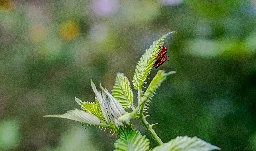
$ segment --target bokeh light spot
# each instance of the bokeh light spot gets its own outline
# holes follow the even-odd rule
[[[76,25],[76,23],[72,21],[67,21],[69,22],[66,22],[60,25],[60,29],[59,33],[62,39],[63,38],[65,40],[70,41],[76,39],[79,34],[79,27],[77,23]]]
[[[19,125],[17,121],[13,120],[4,120],[0,122],[0,150],[7,150],[14,149],[19,146],[20,140],[20,136]]]
[[[106,26],[102,24],[97,24],[93,25],[90,31],[90,38],[95,41],[97,42],[101,42],[105,40],[108,34],[108,31]]]
[[[160,3],[165,6],[173,5],[177,5],[181,3],[183,0],[160,0]]]
[[[10,0],[0,0],[0,11],[8,13],[8,12],[12,11],[15,7],[14,3]]]
[[[114,14],[116,11],[117,13],[117,11],[119,7],[119,1],[117,0],[94,0],[92,4],[92,8],[95,14],[99,16],[106,16]]]
[[[47,35],[47,31],[46,27],[40,24],[36,24],[38,25],[34,25],[30,28],[29,33],[29,35],[30,39],[34,42],[40,42],[46,39]]]
[[[223,57],[227,59],[239,60],[243,60],[248,58],[249,57],[249,53],[246,48],[242,43],[238,43],[234,44],[230,47],[225,50],[221,55]]]

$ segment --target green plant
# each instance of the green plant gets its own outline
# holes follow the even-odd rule
[[[115,84],[112,90],[112,94],[100,85],[101,91],[97,90],[95,85],[91,80],[91,85],[96,97],[95,98],[95,102],[84,102],[75,97],[77,103],[81,106],[82,110],[75,109],[61,115],[48,115],[44,117],[53,117],[64,118],[77,121],[88,124],[110,129],[119,135],[119,139],[115,141],[114,147],[116,151],[124,151],[128,150],[133,151],[145,151],[150,149],[149,145],[149,141],[146,137],[141,135],[139,131],[134,128],[130,121],[134,119],[140,119],[159,146],[152,149],[154,151],[173,151],[190,150],[203,151],[219,149],[219,148],[204,141],[196,137],[191,138],[186,136],[173,139],[167,143],[163,143],[162,141],[153,129],[154,124],[149,124],[146,118],[145,112],[148,108],[148,105],[155,93],[157,89],[168,76],[175,73],[175,71],[166,73],[162,70],[159,70],[144,92],[142,89],[144,86],[146,80],[152,69],[158,55],[161,51],[161,46],[163,46],[165,39],[169,37],[174,32],[170,32],[153,43],[150,48],[146,50],[146,51],[140,59],[136,67],[134,76],[132,82],[134,89],[137,90],[137,105],[134,105],[134,96],[128,78],[122,73],[118,73],[116,79]]]

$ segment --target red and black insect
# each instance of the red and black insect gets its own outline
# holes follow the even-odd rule
[[[154,66],[156,69],[165,62],[168,58],[167,52],[167,48],[164,46],[161,47],[162,50],[161,51],[158,55],[156,59],[157,59],[155,63],[154,62]]]

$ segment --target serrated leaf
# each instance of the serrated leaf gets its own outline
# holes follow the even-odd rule
[[[127,77],[122,73],[117,73],[117,78],[116,76],[115,84],[112,90],[112,94],[119,102],[125,109],[130,108],[133,104],[133,94],[130,85],[130,83]]]
[[[179,136],[179,137],[176,138],[172,140],[167,143],[164,143],[164,144],[153,149],[152,151],[206,151],[215,150],[219,150],[221,149],[216,146],[212,145],[211,144],[204,141],[196,137],[191,138],[191,137],[184,136],[184,137]]]
[[[94,92],[96,96],[96,98],[98,101],[99,102],[102,113],[106,122],[107,123],[109,124],[113,121],[109,118],[111,118],[110,112],[108,108],[109,108],[108,105],[109,107],[107,100],[106,102],[106,97],[99,92],[98,91],[96,88],[95,84],[91,81],[91,85]]]
[[[109,110],[111,114],[110,114],[111,116],[109,117],[113,119],[110,119],[114,122],[117,127],[121,125],[122,125],[122,123],[118,121],[118,118],[124,114],[126,113],[124,109],[120,103],[109,93],[107,89],[106,89],[101,86],[101,88],[103,92],[103,94],[106,94],[107,95],[106,100],[108,100],[108,110]]]
[[[122,123],[118,121],[118,118],[124,114],[126,113],[124,109],[120,103],[105,89],[101,86],[101,88],[103,92],[101,93],[97,90],[95,84],[92,82],[91,81],[92,88],[100,105],[101,110],[105,120],[107,124],[114,125],[117,127],[121,125],[122,125]]]
[[[149,149],[149,141],[146,137],[141,135],[138,131],[123,129],[121,129],[120,132],[120,137],[114,144],[114,150],[117,151],[148,151]]]
[[[76,110],[71,110],[64,114],[60,115],[47,115],[43,117],[50,117],[63,118],[72,120],[84,123],[95,125],[99,125],[100,123],[100,119],[97,117],[91,114],[81,110],[75,109]]]
[[[106,94],[109,100],[110,104],[110,110],[111,108],[114,114],[116,114],[113,116],[118,117],[126,113],[124,109],[120,103],[109,93],[107,89],[106,89],[101,86],[102,91]]]
[[[140,89],[144,83],[147,77],[152,69],[158,55],[161,51],[161,47],[164,43],[164,40],[170,35],[175,32],[169,32],[169,33],[163,36],[158,40],[153,42],[153,43],[150,47],[150,48],[146,50],[146,51],[142,56],[139,61],[136,67],[135,72],[133,79],[133,85],[136,90]]]
[[[159,70],[156,75],[151,82],[148,87],[142,99],[142,104],[148,102],[153,96],[157,89],[161,84],[167,77],[168,75],[176,73],[175,71],[169,72],[170,73],[166,73],[162,70]]]
[[[98,117],[101,121],[105,122],[105,120],[101,110],[99,102],[84,102],[77,98],[75,98],[75,100],[81,107],[81,108],[87,112],[92,114]]]

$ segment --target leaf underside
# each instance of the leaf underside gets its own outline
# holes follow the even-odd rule
[[[47,115],[43,117],[50,117],[63,118],[72,120],[80,122],[89,124],[94,125],[99,125],[100,123],[100,119],[97,117],[91,114],[81,110],[75,109],[73,110],[71,110],[66,113],[65,113],[61,115]]]
[[[120,103],[108,92],[108,90],[102,87],[101,88],[102,90],[107,97],[106,98],[108,99],[109,105],[109,109],[111,113],[111,114],[114,118],[115,121],[113,122],[117,122],[117,120],[118,118],[126,113],[124,109]]]
[[[102,113],[105,120],[107,124],[113,125],[114,124],[117,128],[120,124],[121,125],[123,124],[117,120],[119,117],[126,113],[124,109],[120,103],[105,89],[102,87],[101,86],[102,92],[101,94],[96,88],[95,84],[92,82],[91,81],[91,85],[94,92],[96,96],[96,100],[99,102]]]
[[[179,136],[174,139],[173,139],[167,143],[164,143],[164,144],[153,149],[152,151],[208,151],[215,150],[219,150],[221,149],[216,146],[212,145],[211,144],[204,141],[196,137],[190,138],[192,137],[182,136],[184,137]]]
[[[110,111],[108,109],[108,101],[107,103],[106,98],[104,94],[102,94],[99,92],[98,91],[96,88],[95,84],[91,81],[91,85],[94,92],[96,96],[96,101],[97,99],[99,103],[102,111],[102,113],[107,124],[110,124],[112,121],[110,115]]]

